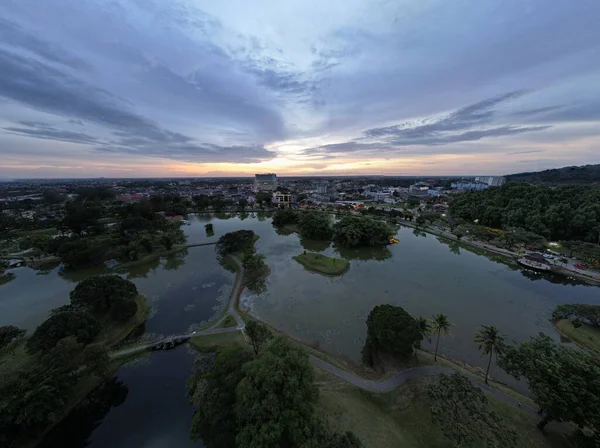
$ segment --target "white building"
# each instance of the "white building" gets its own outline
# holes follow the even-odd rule
[[[291,200],[291,194],[289,193],[275,192],[272,196],[272,205],[274,206],[283,208],[284,207],[289,207],[292,201]]]
[[[419,182],[415,184],[414,184],[409,187],[409,193],[412,195],[422,196],[426,196],[431,188],[432,187],[428,184],[424,182]]]
[[[458,190],[475,191],[479,191],[487,189],[489,186],[487,183],[475,181],[460,181],[451,184],[452,189]]]

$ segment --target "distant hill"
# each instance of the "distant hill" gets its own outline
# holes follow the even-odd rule
[[[573,166],[556,169],[552,169],[536,172],[530,172],[514,174],[507,176],[507,182],[522,183],[533,183],[557,185],[566,185],[570,184],[585,185],[589,185],[593,184],[600,185],[600,164],[595,165]]]

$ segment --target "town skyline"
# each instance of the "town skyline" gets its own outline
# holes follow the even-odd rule
[[[241,1],[162,0],[101,2],[5,0],[0,9],[0,179],[69,178],[247,177],[267,171],[283,176],[459,176],[500,175],[598,163],[600,144],[600,58],[600,31],[594,21],[600,14],[598,2],[541,1],[444,2],[440,0],[384,2],[363,0],[341,2],[291,1],[276,5],[265,0],[250,7]]]

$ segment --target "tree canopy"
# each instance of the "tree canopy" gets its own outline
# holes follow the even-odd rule
[[[46,351],[51,349],[62,339],[70,336],[74,336],[78,343],[87,344],[91,342],[100,331],[100,323],[94,316],[86,311],[80,310],[70,309],[52,314],[48,319],[38,326],[26,343],[28,351],[35,352],[42,350]]]
[[[582,304],[565,304],[561,305],[558,305],[554,310],[552,314],[552,320],[557,321],[563,319],[570,319],[574,317],[591,325],[599,327],[600,325],[600,305]]]
[[[301,213],[298,222],[298,226],[300,229],[301,236],[308,239],[319,240],[327,240],[331,238],[332,232],[331,218],[329,214],[322,212],[317,212],[313,213]]]
[[[368,246],[383,245],[388,243],[389,238],[393,231],[388,224],[382,221],[373,219],[369,217],[345,216],[339,222],[335,224],[333,238],[334,242],[346,247]]]
[[[515,446],[517,439],[517,434],[507,426],[503,419],[489,408],[487,399],[482,391],[471,383],[471,381],[465,376],[457,372],[449,376],[444,374],[440,375],[438,382],[428,386],[427,392],[431,402],[430,409],[433,422],[440,426],[445,436],[453,441],[456,447],[477,443],[473,446],[499,447],[510,447]]]
[[[292,224],[298,222],[299,217],[297,212],[293,210],[289,209],[280,209],[274,213],[272,220],[272,224],[277,227],[281,227],[288,224]]]
[[[0,326],[0,350],[10,346],[13,341],[18,340],[23,338],[26,333],[26,330],[17,327],[12,325],[5,326]]]
[[[554,240],[578,240],[597,243],[600,236],[600,188],[573,186],[553,188],[536,185],[520,185],[508,184],[498,188],[492,188],[482,191],[464,193],[455,197],[451,204],[451,213],[453,217],[462,218],[469,222],[477,220],[480,224],[497,228],[517,227]]]
[[[255,357],[248,351],[241,348],[228,348],[219,352],[211,363],[211,358],[205,358],[198,364],[189,382],[191,400],[196,409],[192,424],[191,435],[193,439],[201,438],[208,448],[362,448],[361,441],[351,432],[340,434],[332,430],[317,411],[318,390],[313,383],[313,371],[303,350],[291,345],[286,339],[278,338],[267,346]]]
[[[422,332],[419,323],[410,314],[400,307],[385,304],[376,306],[371,311],[367,319],[367,336],[365,344],[362,350],[362,358],[364,363],[371,366],[375,365],[375,358],[379,352],[386,352],[406,359],[412,355],[414,347],[425,336]]]
[[[272,334],[267,327],[263,324],[255,320],[251,320],[246,326],[245,331],[247,335],[250,340],[250,343],[256,355],[258,355],[260,348],[273,337]]]
[[[545,415],[538,426],[542,430],[549,421],[571,421],[580,427],[587,426],[600,429],[600,366],[595,358],[583,351],[565,348],[554,343],[549,336],[542,333],[519,345],[506,347],[499,361],[500,367],[517,379],[526,378],[538,404]]]
[[[222,257],[229,254],[240,252],[244,252],[252,248],[255,240],[255,235],[253,231],[249,230],[241,230],[227,233],[220,237],[216,245],[215,249],[220,256]]]
[[[101,315],[109,313],[112,318],[119,321],[126,320],[137,312],[137,305],[134,299],[138,293],[136,286],[131,281],[124,279],[117,275],[102,275],[100,276],[94,276],[80,282],[76,286],[70,293],[71,304],[75,307],[87,310],[94,314]]]

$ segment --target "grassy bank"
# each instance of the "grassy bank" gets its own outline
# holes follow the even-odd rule
[[[145,296],[138,294],[134,299],[137,305],[137,311],[132,317],[125,322],[116,322],[111,320],[104,323],[101,331],[96,338],[93,343],[105,345],[108,348],[118,343],[124,339],[137,327],[147,320],[149,312],[148,304]]]
[[[183,245],[174,245],[170,250],[164,249],[160,250],[155,250],[136,260],[121,263],[115,266],[114,270],[118,272],[123,271],[139,266],[146,264],[156,259],[176,253],[186,249],[189,246]]]
[[[435,380],[432,376],[410,380],[392,392],[383,394],[372,393],[356,388],[343,380],[319,368],[315,368],[315,382],[320,391],[319,402],[320,407],[333,425],[341,430],[351,430],[361,439],[366,448],[393,447],[440,448],[452,445],[436,425],[431,422],[429,407],[429,399],[426,393],[426,386]],[[547,446],[559,448],[571,446],[563,435],[555,428],[548,426],[547,435],[536,429],[537,417],[491,396],[487,395],[491,408],[504,418],[520,435],[516,447],[538,447]]]
[[[218,328],[222,328],[233,327],[237,326],[237,322],[235,320],[231,315],[227,315],[223,321],[216,327]]]
[[[555,323],[556,327],[560,333],[570,339],[578,345],[593,352],[595,355],[600,357],[600,328],[584,323],[578,328],[574,327],[571,320],[567,319],[563,319]]]
[[[318,253],[305,252],[302,254],[292,257],[309,270],[328,275],[340,275],[346,272],[349,268],[350,264],[348,260],[326,256]]]
[[[240,331],[234,331],[236,332],[220,333],[193,337],[189,339],[189,344],[195,349],[203,353],[214,352],[227,347],[236,346],[251,349]]]

